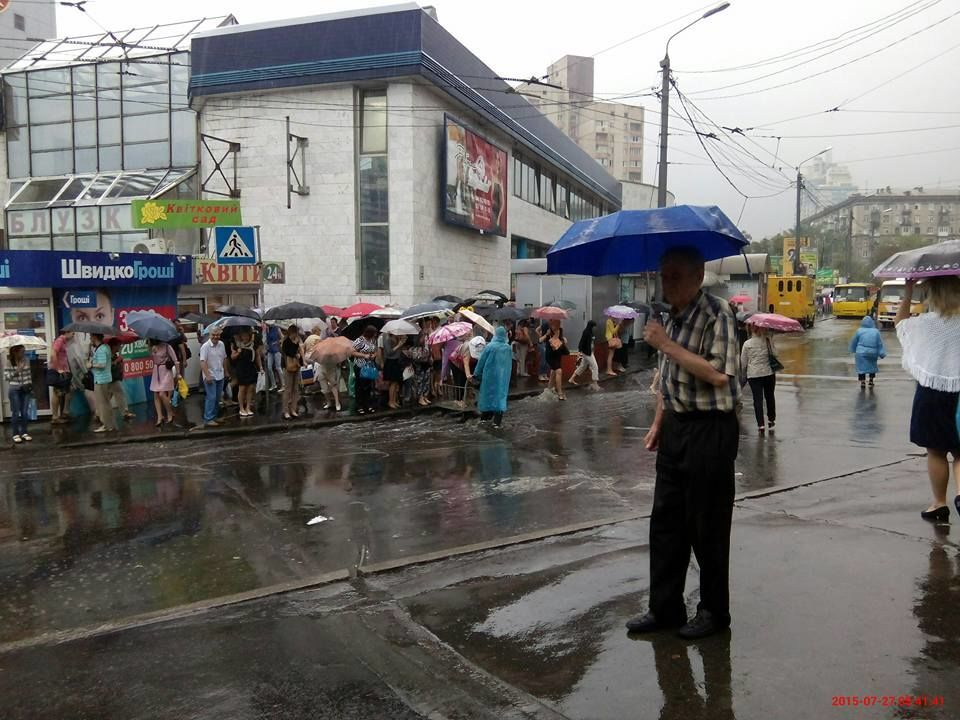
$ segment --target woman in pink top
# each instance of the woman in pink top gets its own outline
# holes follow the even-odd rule
[[[54,341],[48,364],[47,384],[54,390],[53,416],[51,422],[55,424],[60,424],[68,422],[67,411],[71,390],[71,371],[68,358],[68,347],[74,340],[74,332],[62,332]]]
[[[174,420],[174,411],[171,399],[176,379],[179,374],[179,364],[173,348],[165,342],[150,340],[150,351],[154,366],[153,373],[151,378],[150,389],[153,394],[157,418],[156,426],[160,427],[166,418],[166,423],[172,424]]]

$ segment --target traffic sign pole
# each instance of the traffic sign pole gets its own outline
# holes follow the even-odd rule
[[[255,225],[257,256],[257,262],[259,282],[259,301],[261,313],[265,311],[264,286],[264,267],[261,242],[261,226]]]

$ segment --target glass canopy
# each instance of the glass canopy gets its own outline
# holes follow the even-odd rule
[[[164,194],[196,173],[196,167],[162,170],[127,172],[114,172],[84,175],[67,176],[60,178],[37,178],[11,184],[11,197],[6,206],[7,209],[30,209],[126,203],[135,198],[153,198]]]

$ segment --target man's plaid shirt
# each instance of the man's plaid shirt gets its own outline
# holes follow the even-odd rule
[[[661,354],[659,363],[661,392],[665,409],[678,413],[701,411],[733,412],[740,399],[740,374],[736,319],[727,303],[701,291],[691,304],[680,314],[671,318],[665,330],[671,339],[686,350],[703,357],[718,371],[728,376],[728,384],[719,388],[697,378],[674,361]]]

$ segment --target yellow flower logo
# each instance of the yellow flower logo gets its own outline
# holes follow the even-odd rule
[[[141,213],[141,224],[152,224],[160,220],[166,220],[167,218],[163,205],[153,202],[147,202],[142,206]]]

